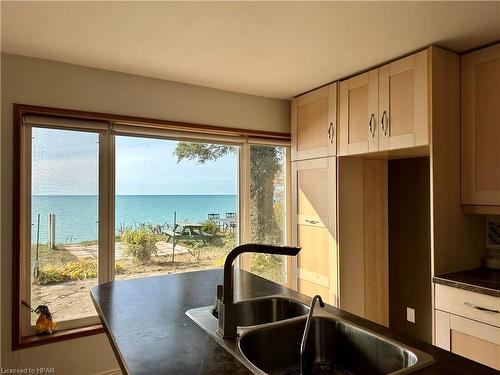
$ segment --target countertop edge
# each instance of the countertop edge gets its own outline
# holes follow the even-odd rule
[[[459,289],[495,297],[500,298],[500,291],[486,287],[461,281],[448,278],[444,276],[436,276],[432,278],[434,283],[443,285]]]

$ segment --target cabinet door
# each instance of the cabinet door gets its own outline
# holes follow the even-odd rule
[[[379,68],[379,134],[380,150],[388,150],[413,147],[428,144],[428,109],[427,104],[428,94],[427,85],[428,81],[427,66],[427,50],[425,50]]]
[[[378,151],[378,131],[377,127],[378,117],[378,70],[374,70],[346,80],[340,83],[339,97],[340,155],[346,155],[361,154],[373,151]]]
[[[436,345],[446,350],[491,367],[500,371],[500,328],[451,314],[436,309]]]
[[[462,152],[462,203],[474,205],[500,205],[500,67],[500,43],[491,47],[476,51],[463,56],[461,62],[461,96],[462,119],[461,130]]]
[[[319,293],[326,302],[337,306],[337,281],[336,210],[336,161],[334,157],[292,162],[292,186],[293,240],[296,245],[303,248],[297,256],[297,288],[299,292],[312,296]]]
[[[336,112],[337,90],[337,82],[330,85],[323,87],[301,96],[292,100],[291,114],[292,150],[292,161],[309,159],[323,157],[336,154]]]

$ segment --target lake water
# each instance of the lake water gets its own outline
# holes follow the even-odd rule
[[[172,224],[174,211],[177,211],[177,220],[199,222],[206,220],[209,213],[219,213],[223,218],[227,212],[236,212],[237,204],[237,195],[121,195],[116,197],[115,210],[115,226],[117,231],[122,227],[133,227],[141,223],[160,224]],[[48,215],[53,212],[56,216],[56,243],[76,243],[86,240],[97,240],[98,201],[97,196],[82,195],[48,196],[32,196],[32,242],[36,244],[37,228],[37,215],[40,214],[40,243],[46,243],[48,231]]]

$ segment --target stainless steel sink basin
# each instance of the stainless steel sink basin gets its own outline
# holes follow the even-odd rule
[[[238,302],[235,304],[237,308],[237,326],[244,327],[280,321],[305,315],[309,312],[309,306],[292,299],[280,297],[266,297],[264,298],[260,298]],[[213,310],[212,314],[217,318],[217,312]]]
[[[300,360],[299,356],[300,344],[305,325],[308,306],[298,301],[284,297],[274,296],[247,301],[238,302],[238,339],[224,340],[217,332],[218,322],[212,313],[212,306],[190,309],[186,314],[243,364],[255,374],[300,374],[299,364]],[[312,320],[307,343],[305,362],[309,367],[309,374],[407,374],[430,364],[434,361],[430,355],[350,323],[324,310],[317,311]]]
[[[405,374],[432,362],[432,357],[424,353],[410,349],[397,343],[362,329],[343,321],[323,316],[317,316],[312,319],[304,358],[307,371],[306,374]],[[305,324],[305,318],[291,322],[249,330],[242,335],[239,340],[239,348],[244,357],[261,371],[267,374],[300,374],[300,365],[299,348]]]

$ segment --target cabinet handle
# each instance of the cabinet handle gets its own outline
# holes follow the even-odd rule
[[[333,122],[330,122],[328,130],[328,137],[331,144],[333,144],[334,140],[335,133],[335,129],[333,125]]]
[[[372,113],[370,117],[369,124],[369,133],[371,138],[374,138],[375,134],[375,128],[372,123],[375,118],[374,114]]]
[[[386,136],[387,136],[389,125],[388,121],[388,117],[386,111],[383,111],[383,113],[381,119],[381,129],[385,137]],[[386,119],[386,121],[383,120]]]
[[[491,309],[479,306],[468,302],[464,302],[464,305],[478,310],[483,311],[495,313],[500,313],[500,311],[498,310]]]
[[[308,223],[313,224],[317,224],[320,222],[317,220],[310,220],[306,219],[305,221]]]

